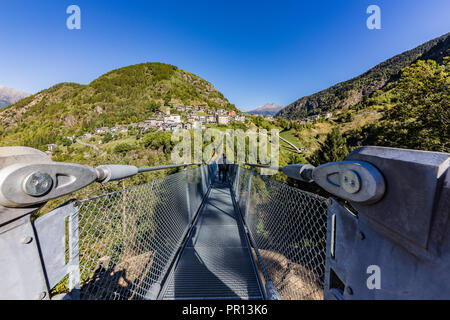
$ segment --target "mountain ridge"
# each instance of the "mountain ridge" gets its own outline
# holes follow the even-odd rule
[[[0,84],[0,110],[28,96],[30,96],[30,94],[10,87],[5,86]]]
[[[340,82],[328,88],[307,96],[298,99],[281,110],[275,115],[293,120],[296,119],[301,119],[310,115],[325,112],[333,111],[337,109],[344,109],[355,105],[389,83],[398,79],[399,74],[403,68],[408,66],[418,60],[432,59],[441,62],[444,56],[450,55],[450,32],[441,36],[426,42],[410,50],[404,52],[384,61],[358,76],[346,81]]]
[[[285,108],[283,106],[273,103],[266,103],[264,105],[252,110],[248,111],[245,112],[248,114],[255,114],[264,116],[271,115],[273,116],[274,115],[279,112],[282,108]]]
[[[152,115],[164,106],[169,106],[176,103],[181,104],[198,106],[203,105],[210,109],[219,108],[230,110],[237,110],[211,83],[190,72],[182,70],[172,65],[156,62],[137,64],[113,70],[99,77],[86,85],[64,82],[48,88],[8,106],[0,111],[0,137],[3,145],[23,145],[41,147],[46,144],[53,143],[56,137],[77,135],[92,131],[99,127],[139,122]]]

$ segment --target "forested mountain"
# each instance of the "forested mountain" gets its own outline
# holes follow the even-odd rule
[[[150,116],[164,105],[170,105],[175,103],[196,106],[203,105],[210,108],[236,109],[212,84],[193,74],[171,65],[160,63],[144,63],[114,70],[85,85],[73,83],[61,83],[19,101],[0,111],[0,140],[2,145],[22,145],[38,147],[55,142],[59,137],[89,132],[98,127],[132,123],[141,121]]]
[[[446,56],[439,63],[434,60],[420,60],[402,70],[399,80],[392,84],[372,98],[373,103],[378,102],[383,108],[382,116],[379,120],[346,132],[348,146],[355,147],[366,145],[372,145],[405,148],[421,150],[446,152],[450,154],[450,57]],[[356,110],[370,107],[362,102],[352,108]]]
[[[316,114],[326,112],[347,108],[353,106],[369,97],[378,90],[384,88],[387,84],[397,81],[400,75],[401,70],[406,67],[419,60],[424,60],[431,59],[441,63],[444,56],[450,56],[450,32],[444,35],[427,42],[411,50],[405,52],[383,62],[361,75],[350,80],[339,83],[327,89],[299,99],[280,111],[277,115],[289,119],[300,119],[312,114]]]

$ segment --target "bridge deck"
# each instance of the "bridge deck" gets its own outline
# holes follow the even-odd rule
[[[180,253],[179,258],[172,269],[163,288],[161,296],[162,299],[259,299],[263,298],[260,282],[253,259],[247,236],[244,230],[242,219],[232,200],[229,185],[214,182],[209,194]]]

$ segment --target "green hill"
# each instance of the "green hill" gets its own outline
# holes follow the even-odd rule
[[[299,99],[282,109],[277,115],[289,119],[301,119],[309,115],[333,111],[350,107],[368,98],[378,90],[383,88],[390,83],[398,80],[402,69],[410,65],[418,60],[426,60],[431,59],[441,63],[444,56],[450,56],[450,33],[447,34],[427,42],[411,50],[405,52],[385,61],[359,76],[347,81],[339,83],[327,89],[311,95]]]
[[[210,108],[236,109],[229,101],[208,82],[193,74],[171,65],[160,63],[144,63],[114,70],[85,85],[73,83],[61,83],[19,101],[0,111],[0,139],[1,145],[24,145],[43,149],[48,144],[54,143],[63,136],[79,135],[86,132],[92,132],[94,128],[139,122],[152,115],[163,106],[175,103],[194,106],[205,105]]]
[[[54,161],[62,161],[88,165],[93,167],[107,163],[115,163],[135,165],[140,167],[168,164],[172,161],[170,156],[173,145],[170,132],[160,131],[156,132],[152,131],[144,132],[137,128],[127,124],[139,122],[151,116],[161,108],[175,104],[197,106],[203,105],[211,109],[218,108],[237,110],[212,84],[193,74],[171,65],[159,63],[144,63],[114,70],[85,85],[73,83],[61,83],[19,101],[0,110],[0,146],[22,145],[40,149],[47,152],[49,145],[53,148],[48,153]],[[72,195],[49,202],[41,213],[47,212],[72,197],[80,199],[116,190],[150,181],[174,172],[179,169],[151,172],[102,186],[95,184],[81,190]],[[128,128],[127,132],[123,132],[95,134],[95,127],[112,127],[118,125],[122,128]],[[66,138],[75,135],[76,139]]]

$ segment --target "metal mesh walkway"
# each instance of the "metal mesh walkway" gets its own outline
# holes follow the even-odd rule
[[[87,199],[68,203],[37,219],[35,225],[42,243],[47,229],[41,227],[45,224],[57,224],[60,232],[57,237],[65,244],[55,256],[52,245],[46,252],[51,262],[45,266],[54,273],[49,286],[68,292],[76,299],[305,299],[323,299],[324,273],[325,265],[326,199],[288,186],[241,167],[230,166],[229,185],[215,182],[217,164],[184,170],[145,184]],[[57,245],[55,235],[46,242]]]
[[[244,230],[242,219],[233,204],[231,192],[228,184],[223,184],[215,182],[212,187],[209,195],[200,211],[177,261],[171,271],[160,296],[163,299],[262,299],[263,295],[255,264],[252,257],[248,240]]]

